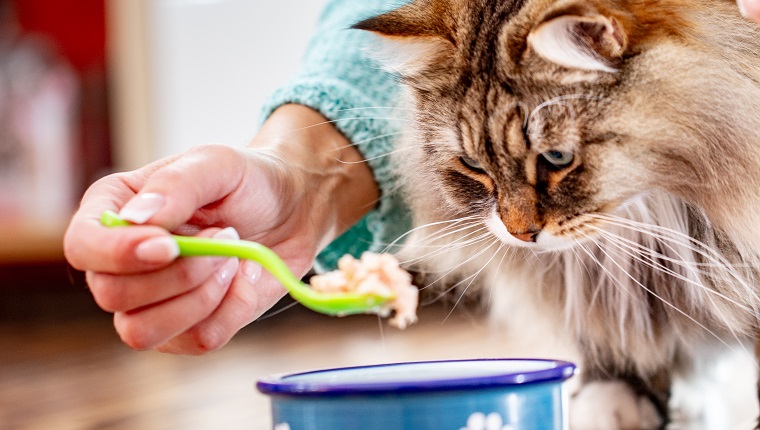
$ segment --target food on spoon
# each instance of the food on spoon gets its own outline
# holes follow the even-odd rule
[[[418,303],[418,289],[412,285],[412,278],[410,274],[401,268],[398,261],[393,255],[385,253],[381,254],[366,252],[358,260],[350,255],[343,256],[338,262],[338,270],[312,277],[310,281],[311,287],[316,291],[323,293],[348,293],[390,295],[395,295],[394,299],[378,308],[378,315],[387,316],[394,312],[390,324],[402,329],[417,321],[416,310]]]

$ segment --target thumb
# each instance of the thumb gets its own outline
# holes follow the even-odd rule
[[[760,0],[737,0],[738,7],[742,15],[746,17],[754,20],[760,22]]]
[[[245,167],[239,152],[232,148],[221,145],[205,145],[191,150],[153,172],[145,181],[138,193],[121,208],[119,215],[125,220],[139,224],[147,223],[161,226],[171,231],[186,222],[200,208],[222,199],[237,189],[243,178]]]

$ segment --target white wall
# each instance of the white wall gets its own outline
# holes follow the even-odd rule
[[[112,32],[114,52],[112,62],[119,83],[115,92],[117,123],[117,166],[131,168],[200,143],[219,142],[234,145],[245,145],[254,134],[262,101],[277,87],[285,83],[296,70],[325,0],[109,0],[109,20],[116,21]],[[140,56],[145,63],[142,71],[137,71],[134,63]],[[136,103],[126,103],[130,99],[137,99],[138,92],[144,92],[143,101]],[[143,134],[135,133],[141,126],[146,130]]]

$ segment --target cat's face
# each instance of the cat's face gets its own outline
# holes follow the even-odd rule
[[[589,87],[571,86],[556,89],[533,83],[524,84],[491,77],[458,93],[441,92],[425,109],[425,120],[419,123],[417,132],[428,137],[421,141],[418,162],[444,198],[451,216],[477,216],[483,219],[490,230],[507,244],[560,250],[594,234],[599,222],[595,216],[613,211],[628,199],[651,185],[647,173],[635,165],[647,163],[646,156],[625,145],[626,137],[603,125],[612,120],[606,114],[612,101],[602,92]]]
[[[440,194],[447,217],[472,216],[480,217],[492,232],[508,244],[546,249],[563,249],[594,235],[605,217],[636,195],[657,188],[688,194],[701,179],[697,159],[709,156],[701,146],[688,144],[690,122],[699,121],[701,106],[688,99],[698,86],[678,82],[699,80],[699,71],[690,66],[689,32],[697,31],[678,14],[688,15],[680,1],[650,2],[640,10],[612,8],[613,2],[596,1],[418,0],[393,12],[360,23],[356,27],[380,33],[390,41],[385,60],[411,90],[416,102],[414,128],[417,166],[430,191]]]

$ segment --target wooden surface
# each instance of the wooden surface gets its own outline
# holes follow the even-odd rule
[[[401,332],[371,316],[328,318],[295,307],[254,323],[244,330],[227,346],[220,351],[202,357],[180,357],[151,352],[136,352],[122,345],[112,328],[109,316],[96,312],[85,317],[50,318],[39,321],[7,321],[0,323],[0,428],[41,430],[96,429],[249,429],[262,430],[271,428],[268,399],[254,389],[255,380],[265,375],[321,368],[414,360],[522,356],[554,356],[552,345],[535,342],[531,345],[497,334],[475,316],[457,312],[449,316],[447,308],[429,307],[422,313],[420,323]]]
[[[65,223],[41,223],[25,222],[17,220],[10,221],[0,218],[0,264],[39,262],[62,260],[63,256],[63,240],[65,229]]]
[[[423,322],[401,332],[372,316],[357,316],[340,319],[324,317],[294,308],[249,326],[221,351],[200,357],[182,357],[150,352],[137,352],[121,345],[106,315],[64,322],[23,324],[5,323],[0,330],[0,427],[4,429],[252,429],[270,429],[269,402],[254,389],[255,380],[265,375],[319,368],[412,360],[498,356],[504,355],[503,342],[496,337],[484,342],[486,326],[460,314],[447,318],[445,313],[431,310]]]

